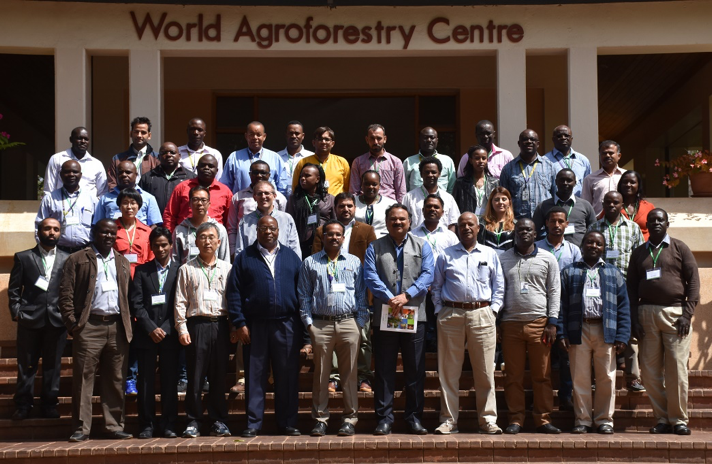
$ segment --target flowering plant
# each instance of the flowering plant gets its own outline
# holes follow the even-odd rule
[[[669,189],[671,189],[679,184],[683,176],[688,176],[701,173],[712,173],[712,153],[708,150],[697,151],[689,150],[686,154],[668,162],[664,161],[655,160],[655,166],[665,166],[671,168],[671,173],[663,177],[662,184]]]
[[[18,146],[25,145],[24,143],[20,142],[9,142],[10,134],[6,132],[2,131],[0,134],[0,151],[4,150]],[[4,117],[0,114],[0,120]]]

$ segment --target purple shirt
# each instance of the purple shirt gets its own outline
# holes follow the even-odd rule
[[[369,152],[357,157],[353,162],[351,170],[350,185],[350,191],[357,195],[361,193],[361,178],[364,172],[371,170],[377,171],[381,175],[380,194],[400,202],[405,198],[406,190],[405,176],[402,161],[390,153],[386,152],[381,156],[378,159]]]
[[[511,152],[507,150],[498,147],[494,144],[492,144],[492,149],[491,153],[488,157],[488,161],[487,166],[491,175],[498,179],[499,179],[503,167],[514,158]],[[457,174],[458,178],[464,176],[464,169],[469,159],[469,158],[466,152],[462,157],[459,164]]]

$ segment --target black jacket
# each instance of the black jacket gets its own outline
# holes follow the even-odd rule
[[[141,176],[139,183],[139,187],[145,191],[152,194],[156,199],[161,215],[163,213],[174,189],[177,185],[185,180],[196,178],[196,174],[186,170],[179,166],[169,181],[163,169],[160,165],[149,172]]]
[[[35,285],[39,277],[45,275],[40,249],[38,245],[31,249],[14,254],[14,264],[10,276],[8,291],[10,310],[13,320],[18,316],[18,323],[27,328],[34,329],[43,328],[48,323],[52,326],[60,328],[64,326],[58,307],[59,290],[62,271],[69,254],[57,249],[48,289],[45,291]]]
[[[456,180],[452,194],[461,213],[468,212],[474,213],[478,206],[476,190],[471,177],[461,177]],[[485,190],[483,200],[483,204],[486,204],[492,191],[500,184],[497,178],[491,176],[487,176],[484,188]]]
[[[155,259],[136,267],[134,277],[130,285],[130,303],[131,315],[137,319],[133,340],[137,348],[149,348],[155,345],[148,333],[159,327],[166,332],[166,338],[160,343],[170,345],[178,349],[178,337],[174,320],[175,298],[175,290],[180,264],[172,260],[163,289],[167,299],[165,303],[157,305],[152,305],[152,295],[159,295],[159,279]]]

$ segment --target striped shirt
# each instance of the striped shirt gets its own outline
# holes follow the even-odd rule
[[[583,181],[585,177],[591,174],[591,167],[590,162],[586,156],[571,149],[568,157],[564,156],[565,155],[555,148],[543,156],[550,161],[554,167],[556,173],[565,168],[573,171],[576,177],[576,184],[573,191],[573,195],[580,197],[582,192]]]
[[[340,253],[336,261],[336,269],[329,265],[329,258],[324,250],[304,259],[300,272],[298,284],[298,293],[300,304],[300,314],[305,326],[312,325],[312,314],[331,316],[354,313],[358,327],[363,327],[369,317],[367,308],[368,304],[364,280],[363,269],[360,259],[353,255]],[[334,291],[336,284],[344,284],[344,291]],[[333,295],[333,305],[329,305],[329,294]]]
[[[217,259],[213,265],[208,265],[198,256],[179,268],[178,281],[176,286],[175,307],[175,326],[181,336],[188,333],[186,324],[187,318],[198,316],[218,317],[228,315],[225,291],[227,281],[231,268],[231,263]],[[212,292],[218,293],[215,299],[210,298]]]
[[[351,170],[350,189],[351,193],[356,194],[361,194],[361,178],[364,173],[369,170],[373,170],[378,172],[381,178],[380,189],[379,194],[393,199],[401,203],[407,192],[403,164],[401,160],[395,156],[387,152],[379,157],[375,157],[370,152],[357,157],[353,162]]]
[[[552,198],[556,191],[555,178],[556,174],[554,167],[549,160],[537,154],[533,162],[528,165],[518,156],[503,168],[500,177],[500,186],[506,188],[511,194],[514,214],[516,219],[525,218],[533,218],[536,207],[545,200]]]
[[[36,226],[45,218],[53,218],[59,221],[62,227],[58,245],[70,247],[81,247],[91,242],[91,230],[92,218],[98,199],[87,189],[81,189],[70,194],[62,187],[43,197],[35,221]]]
[[[615,226],[609,224],[605,217],[590,226],[588,230],[593,230],[601,232],[604,235],[606,243],[606,262],[615,265],[622,273],[626,278],[631,254],[633,250],[644,243],[642,232],[637,224],[621,215],[618,222]]]
[[[228,233],[236,233],[240,222],[244,217],[257,209],[257,203],[254,199],[254,192],[252,186],[242,190],[233,195],[229,209],[227,222],[225,225]],[[277,191],[273,204],[275,208],[280,211],[286,211],[287,198],[281,193]]]

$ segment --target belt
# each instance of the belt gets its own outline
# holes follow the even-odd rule
[[[120,314],[112,315],[106,315],[90,314],[89,319],[90,321],[95,322],[117,322],[121,320],[121,316]]]
[[[346,314],[330,316],[320,315],[316,314],[312,314],[312,319],[316,320],[320,320],[333,322],[337,322],[347,320],[354,318],[354,313],[346,313]]]
[[[188,321],[205,322],[216,322],[225,321],[227,320],[227,316],[192,316],[187,319]]]
[[[461,309],[469,310],[478,309],[490,306],[490,301],[466,302],[454,302],[445,300],[441,303],[445,306]]]
[[[583,318],[583,322],[589,324],[602,324],[602,318]]]

